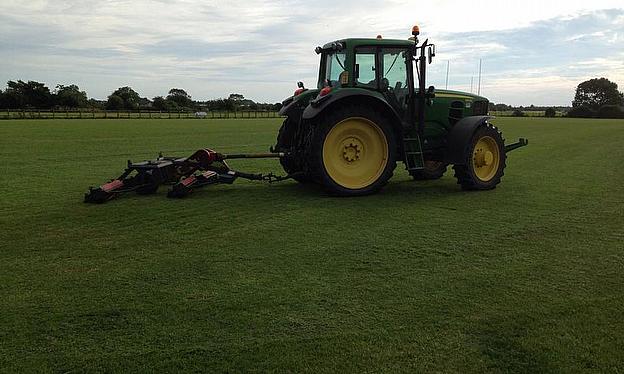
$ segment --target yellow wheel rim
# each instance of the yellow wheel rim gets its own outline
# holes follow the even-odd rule
[[[482,182],[489,182],[494,178],[498,172],[500,164],[500,149],[495,139],[489,136],[481,137],[473,149],[473,159],[472,163],[475,174]]]
[[[364,118],[354,117],[344,120],[335,125],[326,136],[323,146],[323,162],[327,173],[334,182],[347,189],[363,189],[375,183],[382,175],[388,163],[389,153],[389,147],[386,136],[380,127],[373,122]]]

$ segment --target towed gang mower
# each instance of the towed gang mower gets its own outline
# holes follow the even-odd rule
[[[206,149],[198,151],[189,158],[159,157],[155,160],[138,163],[129,162],[125,172],[118,178],[102,186],[90,189],[84,198],[87,203],[103,203],[123,193],[153,194],[162,185],[172,185],[168,197],[185,197],[194,190],[214,184],[231,184],[240,179],[274,182],[293,178],[302,183],[318,183],[332,194],[342,196],[361,196],[378,192],[391,178],[398,161],[402,161],[410,175],[416,180],[440,179],[452,164],[458,182],[464,190],[492,190],[500,183],[506,167],[507,153],[529,144],[525,138],[506,146],[501,133],[490,121],[488,114],[489,101],[483,97],[463,92],[440,90],[426,86],[426,69],[435,56],[436,46],[426,41],[419,45],[419,29],[416,25],[409,40],[371,39],[343,39],[315,49],[321,60],[317,89],[306,89],[301,81],[293,96],[285,100],[280,114],[286,118],[278,133],[276,146],[271,149],[271,153],[227,155]],[[287,175],[283,177],[239,172],[231,169],[225,161],[242,158],[274,158],[279,160]]]
[[[193,191],[210,185],[223,184],[232,184],[239,178],[248,180],[265,181],[271,183],[289,179],[293,176],[279,177],[272,174],[251,174],[232,170],[225,160],[257,158],[276,158],[285,156],[279,153],[226,155],[207,149],[201,149],[188,158],[165,157],[161,155],[155,160],[136,163],[129,161],[126,169],[121,176],[108,183],[96,188],[91,187],[85,197],[85,202],[99,204],[104,203],[122,194],[133,192],[142,195],[155,194],[161,185],[167,185],[172,186],[168,193],[169,198],[182,198],[187,196]]]

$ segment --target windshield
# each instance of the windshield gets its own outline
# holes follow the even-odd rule
[[[321,85],[325,85],[325,82],[329,81],[332,87],[341,87],[341,75],[346,74],[346,53],[342,52],[335,52],[333,53],[327,53],[325,61],[325,74],[321,83]]]

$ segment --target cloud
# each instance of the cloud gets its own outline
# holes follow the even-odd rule
[[[465,2],[446,0],[424,3],[401,0],[374,1],[370,0],[319,1],[287,0],[280,1],[256,0],[95,0],[3,0],[0,4],[0,80],[33,79],[46,82],[50,85],[76,83],[95,97],[104,98],[117,87],[129,84],[148,97],[165,94],[171,87],[184,87],[196,98],[215,98],[237,91],[261,101],[279,101],[292,92],[296,81],[303,80],[310,86],[317,81],[318,60],[313,48],[330,40],[348,37],[373,37],[381,33],[387,38],[406,38],[413,24],[419,22],[424,33],[438,45],[438,59],[430,70],[431,83],[441,87],[445,84],[446,60],[451,60],[450,88],[470,90],[470,80],[478,74],[479,58],[483,59],[484,73],[482,91],[494,101],[515,104],[568,104],[575,86],[583,79],[599,75],[622,81],[622,57],[619,45],[624,34],[624,12],[621,0],[567,1],[564,10],[559,3],[529,0],[519,3],[488,1]],[[538,91],[550,93],[543,97],[532,93]]]
[[[439,58],[451,60],[451,81],[459,84],[450,88],[469,89],[471,78],[478,75],[478,60],[483,59],[484,72],[482,93],[494,101],[516,104],[528,104],[527,100],[540,100],[533,92],[548,90],[551,94],[535,104],[567,104],[571,102],[575,87],[583,80],[597,76],[605,76],[617,81],[621,76],[619,72],[623,65],[620,49],[614,48],[611,42],[619,34],[624,33],[624,25],[616,25],[606,29],[604,25],[624,14],[624,10],[605,10],[569,17],[563,20],[558,18],[535,22],[526,27],[494,31],[444,34],[440,36],[444,42],[440,46]],[[445,69],[433,69],[431,77],[439,86],[444,80]],[[501,45],[502,48],[481,48],[489,45]],[[445,50],[454,51],[449,56],[445,56]],[[512,86],[510,79],[516,82]]]

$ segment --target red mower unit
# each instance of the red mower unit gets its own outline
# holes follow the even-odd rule
[[[85,195],[84,201],[88,203],[101,204],[126,193],[135,192],[140,195],[147,195],[156,193],[161,185],[171,185],[168,195],[169,198],[184,198],[195,190],[211,185],[222,184],[232,184],[239,178],[258,181],[265,181],[271,183],[285,180],[296,177],[292,175],[280,177],[271,174],[253,174],[232,170],[225,160],[240,159],[280,158],[286,155],[282,153],[241,154],[228,155],[223,154],[207,149],[201,149],[188,158],[165,157],[161,155],[155,160],[136,163],[129,161],[126,169],[121,176],[97,188],[91,187]]]

